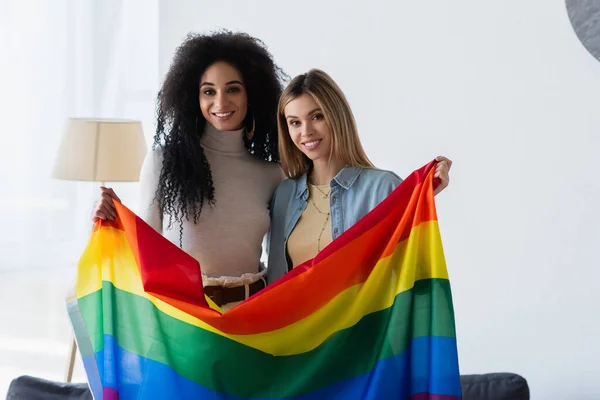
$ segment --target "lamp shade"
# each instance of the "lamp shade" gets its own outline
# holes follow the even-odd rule
[[[68,119],[55,162],[52,177],[57,179],[82,181],[117,182],[138,181],[142,164],[146,153],[146,146],[141,123],[133,120],[85,119]]]

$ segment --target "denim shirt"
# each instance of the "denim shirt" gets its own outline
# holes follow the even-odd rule
[[[332,237],[333,241],[357,222],[381,202],[401,183],[402,179],[392,172],[372,168],[346,167],[331,181],[330,204]],[[275,191],[271,204],[271,227],[267,237],[268,264],[267,269],[267,279],[270,284],[280,278],[293,267],[287,252],[287,241],[308,203],[307,173],[297,179],[288,179],[282,182]]]

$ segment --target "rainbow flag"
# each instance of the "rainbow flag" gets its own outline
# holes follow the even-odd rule
[[[199,263],[155,231],[121,204],[117,204],[118,220],[98,224],[80,261],[74,293],[68,300],[69,311],[91,390],[96,399],[335,399],[374,399],[453,400],[461,398],[454,318],[451,293],[434,203],[432,162],[413,173],[380,205],[311,260],[300,266],[238,306],[224,313],[203,294]]]

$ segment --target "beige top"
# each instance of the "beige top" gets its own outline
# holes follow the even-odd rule
[[[288,238],[287,249],[294,268],[304,262],[313,258],[332,241],[329,193],[330,195],[330,185],[316,186],[308,184],[309,191],[308,204]]]
[[[204,277],[240,277],[245,274],[256,274],[259,269],[263,239],[269,229],[270,221],[268,208],[273,192],[284,177],[279,164],[263,161],[248,153],[243,144],[243,130],[222,132],[207,124],[207,129],[200,140],[211,168],[215,194],[215,206],[204,204],[197,224],[184,219],[182,245],[183,250],[198,260]],[[179,221],[173,221],[172,228],[167,230],[169,215],[161,215],[159,205],[154,200],[162,166],[163,150],[158,148],[147,155],[140,176],[140,184],[141,218],[172,242],[179,246],[180,226]]]

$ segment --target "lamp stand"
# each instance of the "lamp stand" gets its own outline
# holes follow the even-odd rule
[[[73,333],[72,338],[68,353],[67,366],[65,373],[65,382],[70,383],[72,379],[77,351],[77,344]],[[106,186],[105,181],[101,181],[100,184],[101,188]]]
[[[71,382],[74,368],[75,359],[77,351],[77,344],[74,336],[72,336],[72,338],[68,354],[68,361],[66,370],[65,375],[65,382],[69,383]]]

